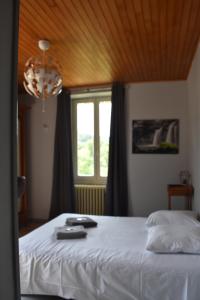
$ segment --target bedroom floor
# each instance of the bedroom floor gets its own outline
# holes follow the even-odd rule
[[[44,222],[28,222],[28,224],[26,225],[21,225],[19,228],[19,237],[21,237],[27,234],[37,228],[44,224]]]

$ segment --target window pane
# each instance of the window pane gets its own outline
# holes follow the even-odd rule
[[[77,154],[78,176],[94,176],[94,104],[92,103],[78,103],[77,106]]]
[[[111,102],[109,101],[101,101],[99,105],[99,129],[100,139],[99,144],[100,142],[100,176],[103,177],[107,177],[108,167],[108,157],[109,145],[110,127],[111,107]]]

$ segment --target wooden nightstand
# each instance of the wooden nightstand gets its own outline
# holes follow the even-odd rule
[[[168,209],[171,210],[172,208],[172,198],[170,197],[177,196],[185,196],[187,201],[187,209],[190,210],[192,209],[192,202],[193,192],[194,190],[192,185],[179,185],[172,184],[168,185]]]

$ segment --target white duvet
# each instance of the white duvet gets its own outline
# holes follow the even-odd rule
[[[86,239],[74,240],[56,240],[54,233],[55,227],[64,225],[66,218],[76,216],[71,214],[63,214],[27,235],[19,239],[21,294],[33,294],[56,295],[67,299],[72,298],[78,300],[190,300],[196,300],[200,299],[200,255],[172,254],[155,254],[145,250],[147,235],[147,231],[145,227],[145,218],[125,217],[104,217],[92,216],[93,219],[98,222],[98,227],[87,229],[88,234]]]

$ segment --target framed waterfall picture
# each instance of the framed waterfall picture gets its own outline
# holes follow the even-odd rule
[[[154,120],[132,120],[132,153],[141,154],[175,154],[179,153],[179,119],[156,119]]]

